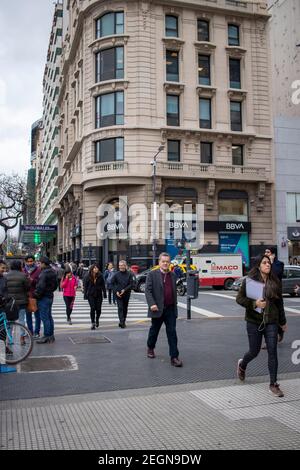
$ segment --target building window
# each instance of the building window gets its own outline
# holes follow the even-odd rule
[[[221,190],[218,195],[219,211],[219,221],[231,221],[248,222],[248,197],[247,193],[243,191],[233,190]]]
[[[175,162],[180,162],[180,141],[178,140],[168,140],[168,161]]]
[[[124,123],[124,92],[117,92],[115,93],[110,93],[102,95],[96,97],[96,128],[97,128],[115,125],[120,125]]]
[[[200,154],[201,159],[201,163],[208,164],[212,164],[213,162],[213,157],[212,150],[213,146],[212,143],[206,142],[201,142],[201,156]]]
[[[287,223],[293,224],[300,221],[300,193],[287,193]]]
[[[118,161],[124,161],[124,138],[113,138],[111,139],[106,139],[100,140],[95,142],[95,163],[100,163]]]
[[[231,130],[234,131],[242,131],[242,102],[230,101],[230,108],[231,126]]]
[[[166,37],[178,37],[178,19],[176,16],[166,15],[165,20],[165,31]]]
[[[244,153],[243,149],[243,145],[232,145],[232,164],[235,165],[243,165],[244,163],[243,153]]]
[[[118,34],[124,34],[124,12],[111,12],[105,14],[96,20],[96,39],[106,36]]]
[[[198,18],[197,23],[197,37],[198,41],[204,41],[209,42],[210,39],[209,34],[209,22],[205,20],[199,20]]]
[[[122,47],[113,48],[107,49],[97,53],[95,57],[96,63],[96,83],[102,81],[116,79],[120,79],[124,78],[124,48]]]
[[[240,44],[239,30],[239,26],[237,25],[232,24],[228,24],[228,45],[235,46],[239,46]]]
[[[210,65],[210,56],[202,55],[198,55],[198,78],[199,84],[211,86]]]
[[[200,98],[199,102],[200,128],[211,128],[211,99],[207,98]]]
[[[175,95],[167,95],[167,125],[172,126],[178,126],[180,125],[179,118],[179,96]]]
[[[167,81],[179,82],[179,64],[178,55],[179,55],[177,51],[166,51],[166,75]]]
[[[230,58],[229,61],[230,84],[230,88],[240,89],[241,87],[241,80],[240,63],[240,59],[234,59]]]

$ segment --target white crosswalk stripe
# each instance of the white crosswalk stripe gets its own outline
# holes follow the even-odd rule
[[[83,295],[82,292],[78,291],[76,297],[71,317],[72,323],[72,327],[79,328],[85,327],[90,327],[91,323],[90,316],[90,309],[88,301],[83,299]],[[67,322],[65,303],[61,292],[56,292],[52,308],[52,314],[54,321],[55,329],[64,328],[72,328]],[[150,320],[147,318],[148,308],[146,302],[142,301],[131,296],[129,304],[128,313],[126,322],[132,322]],[[107,299],[104,299],[102,305],[102,311],[99,323],[108,322],[113,324],[119,322],[117,310],[117,305],[109,304]]]

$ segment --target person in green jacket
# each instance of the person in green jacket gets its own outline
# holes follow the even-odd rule
[[[287,330],[286,320],[282,296],[282,291],[280,283],[278,279],[271,270],[271,261],[269,257],[265,255],[261,255],[257,260],[255,265],[244,280],[241,286],[236,299],[237,303],[246,308],[245,317],[247,324],[247,331],[249,343],[249,351],[245,353],[244,357],[238,361],[237,372],[238,377],[241,381],[245,381],[245,374],[247,365],[260,353],[263,335],[265,338],[268,355],[268,366],[270,377],[270,385],[269,390],[276,396],[283,397],[284,395],[277,382],[278,359],[277,355],[278,325],[282,328],[283,332]],[[263,298],[257,299],[252,299],[247,297],[247,277],[263,284]]]

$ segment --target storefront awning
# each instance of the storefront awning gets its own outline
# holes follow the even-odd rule
[[[20,243],[34,243],[39,244],[43,242],[49,242],[56,236],[57,232],[57,225],[21,225],[20,230]]]

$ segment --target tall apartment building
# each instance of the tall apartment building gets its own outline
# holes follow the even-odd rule
[[[57,212],[59,209],[57,202],[58,188],[56,184],[56,179],[58,172],[58,152],[59,148],[58,135],[59,113],[57,103],[58,100],[61,69],[62,39],[62,19],[63,7],[62,3],[56,3],[54,9],[54,14],[47,56],[47,60],[44,73],[43,82],[43,144],[42,153],[43,157],[42,161],[40,179],[40,188],[41,194],[40,198],[41,204],[39,208],[39,216],[36,221],[40,224],[44,224],[57,225]],[[56,242],[54,238],[54,242],[49,243],[45,250],[49,256],[56,255]]]
[[[300,20],[300,0],[269,0],[269,11],[272,16],[270,24],[272,52],[273,90],[274,130],[274,147],[276,170],[276,225],[277,241],[279,258],[286,262],[289,256],[296,257],[300,260],[300,190],[299,186],[300,174],[300,32],[299,28]]]
[[[58,219],[58,256],[62,260],[97,259],[104,262],[122,257],[141,265],[151,264],[152,242],[143,242],[145,226],[140,227],[142,240],[99,239],[96,230],[101,215],[98,211],[99,204],[112,203],[116,208],[115,220],[120,221],[120,197],[126,195],[126,205],[145,204],[149,210],[153,200],[153,159],[159,148],[164,147],[157,157],[155,190],[157,202],[177,205],[202,203],[205,209],[205,252],[242,252],[246,263],[268,244],[273,243],[273,180],[271,99],[269,85],[271,79],[268,34],[269,15],[265,1],[203,0],[119,0],[115,1],[69,0],[64,3],[64,33],[62,75],[58,96],[60,145],[58,151],[59,166],[55,183],[58,188],[57,204],[60,208]],[[171,238],[158,240],[159,251],[167,247],[173,257],[177,250]]]

